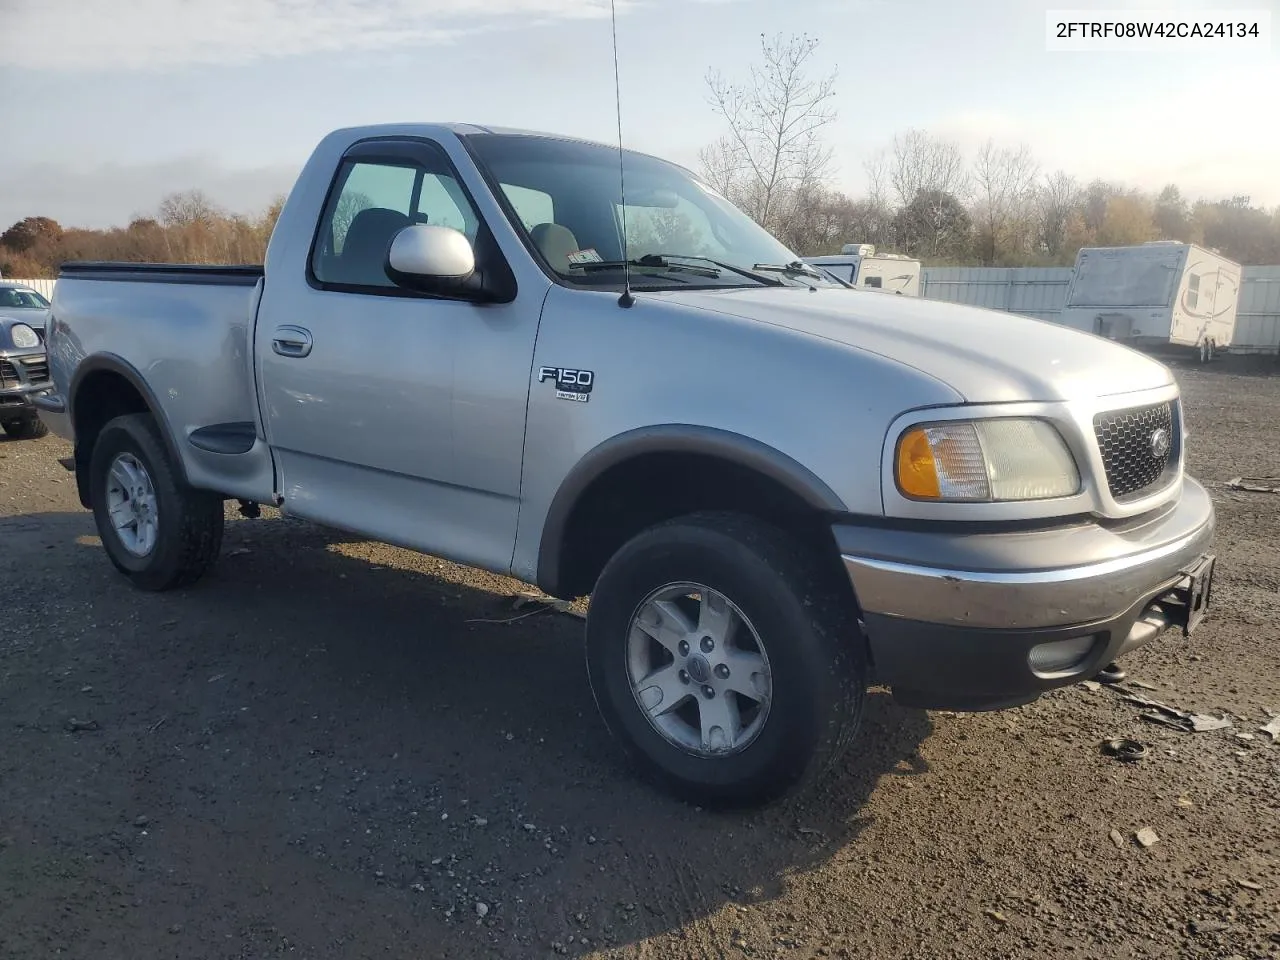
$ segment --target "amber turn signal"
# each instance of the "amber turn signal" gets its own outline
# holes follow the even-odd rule
[[[909,496],[924,499],[938,499],[941,495],[937,466],[929,439],[924,428],[915,428],[906,433],[902,438],[898,448],[897,479],[903,493]]]

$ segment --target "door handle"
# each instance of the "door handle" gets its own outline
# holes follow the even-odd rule
[[[313,340],[310,332],[304,328],[294,325],[282,325],[276,329],[272,342],[272,348],[275,353],[283,357],[294,358],[306,357],[311,351],[313,344]]]

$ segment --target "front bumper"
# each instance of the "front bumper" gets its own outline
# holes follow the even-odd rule
[[[0,390],[0,420],[18,420],[35,419],[39,413],[35,403],[36,398],[52,391],[53,386],[50,382],[41,384],[27,385]]]
[[[49,379],[47,357],[42,348],[30,350],[7,351],[0,356],[0,420],[23,420],[34,419],[37,415],[35,399],[51,392],[54,388]]]
[[[1092,522],[1029,530],[971,533],[959,524],[906,530],[842,525],[832,529],[859,603],[878,682],[890,686],[901,703],[935,709],[978,710],[1029,702],[1045,691],[1091,677],[1114,658],[1147,642],[1172,626],[1193,630],[1207,601],[1214,565],[1208,549],[1216,526],[1213,504],[1203,486],[1186,477],[1179,500],[1159,513],[1108,526]],[[1044,655],[1057,641],[1080,650],[1079,656],[1045,667],[1057,654]]]

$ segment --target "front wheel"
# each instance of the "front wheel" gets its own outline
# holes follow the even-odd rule
[[[148,414],[131,414],[112,419],[99,434],[91,455],[89,482],[95,521],[106,553],[117,569],[143,590],[160,591],[188,585],[199,579],[216,559],[221,545],[224,519],[222,497],[189,487],[183,483],[169,458],[154,418]]]
[[[646,530],[624,546],[607,564],[592,595],[587,625],[587,665],[593,693],[606,724],[641,771],[684,800],[711,806],[754,805],[774,799],[825,771],[852,739],[861,715],[867,681],[865,646],[848,604],[792,538],[750,517],[700,513]]]
[[[42,438],[48,434],[48,427],[38,418],[26,418],[28,419],[11,420],[0,422],[6,434],[17,440],[32,440]]]

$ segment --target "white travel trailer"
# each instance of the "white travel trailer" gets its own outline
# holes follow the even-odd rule
[[[1156,241],[1136,246],[1080,249],[1059,323],[1090,332],[1142,349],[1165,350],[1171,347],[1193,350],[1204,363],[1232,344],[1241,282],[1241,266],[1200,246],[1171,241]]]
[[[872,244],[846,244],[839,255],[804,257],[805,262],[817,267],[856,287],[875,289],[910,296],[919,296],[921,265],[919,261],[903,255],[882,253],[877,254]]]

